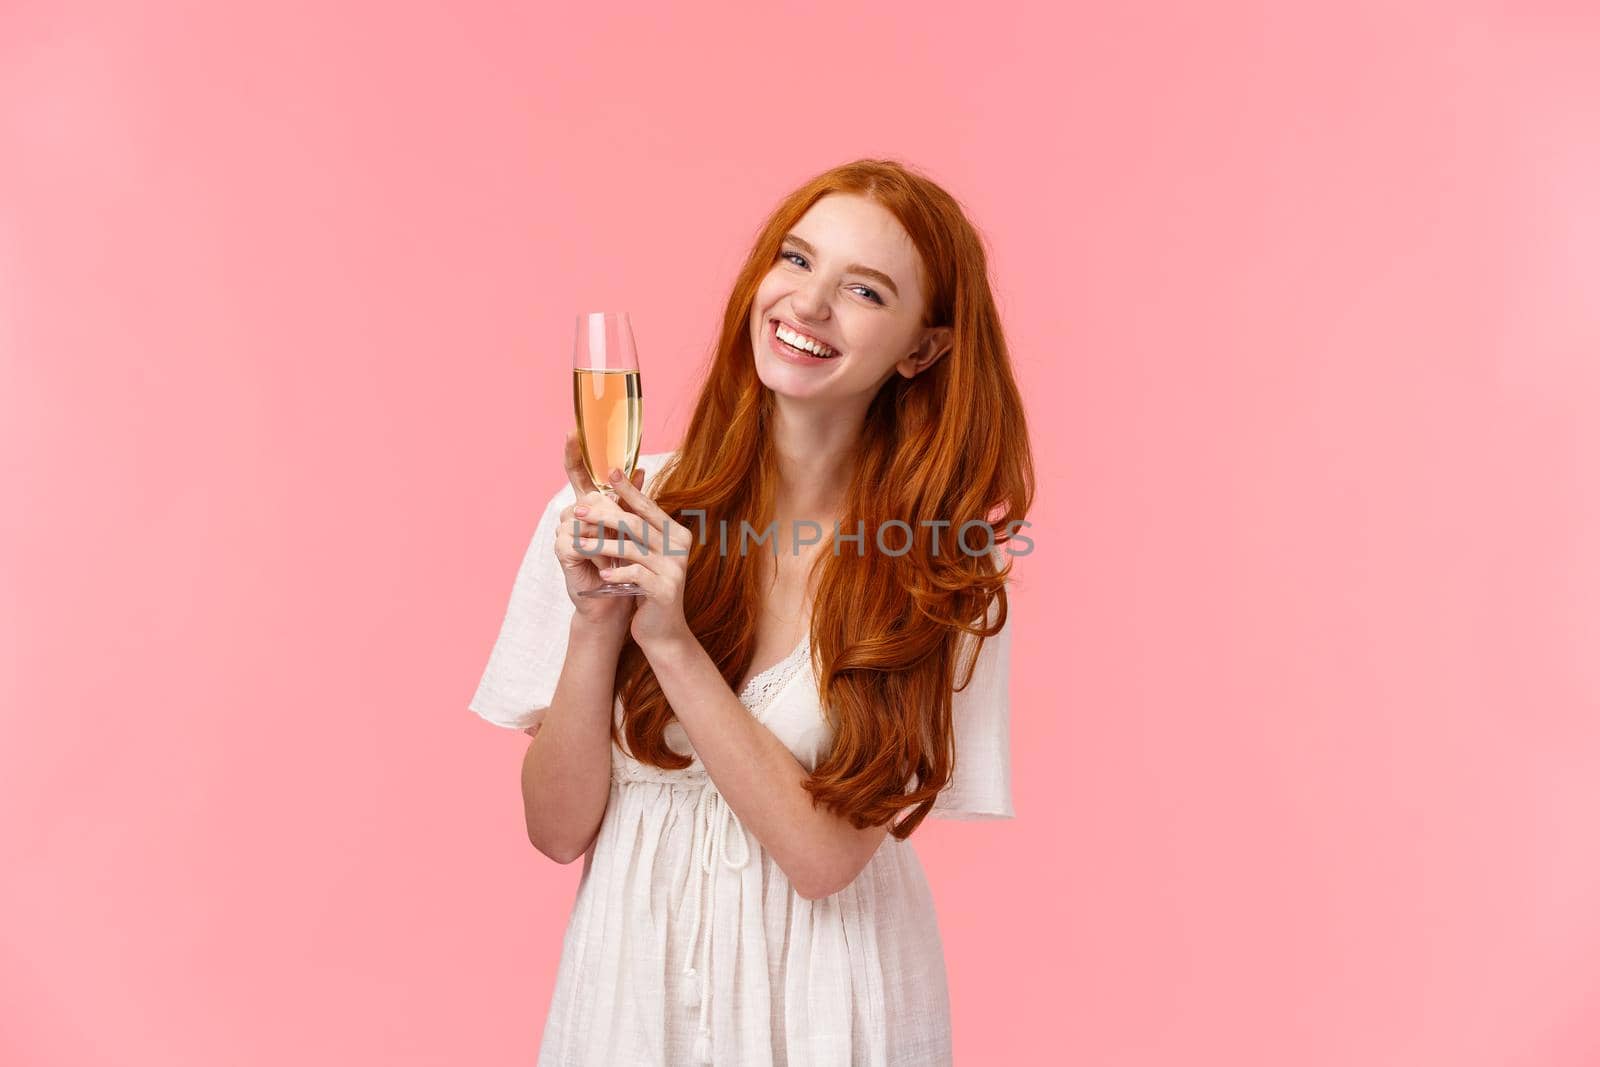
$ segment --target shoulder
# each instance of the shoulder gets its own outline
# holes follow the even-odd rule
[[[969,630],[958,628],[956,639],[959,652],[957,663],[962,664],[975,657],[981,660],[994,658],[1008,647],[1012,628],[1012,605],[1010,599],[1012,580],[1008,572],[999,589],[985,603],[981,620],[975,615],[971,624],[987,629],[999,628],[995,632],[981,639]],[[1004,571],[1009,560],[1009,555],[997,546],[988,554],[997,574]],[[1002,602],[1004,598],[1004,616],[1002,619]]]
[[[672,449],[657,452],[641,453],[636,464],[651,474],[663,467],[669,461],[677,456],[679,450]]]
[[[658,484],[657,479],[668,463],[676,457],[678,450],[674,449],[664,451],[640,454],[636,465],[645,471],[645,488],[646,494],[653,497]]]

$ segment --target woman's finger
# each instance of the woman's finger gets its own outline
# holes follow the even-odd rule
[[[664,543],[660,529],[650,522],[647,517],[625,509],[620,502],[595,491],[579,502],[584,512],[576,517],[585,521],[605,526],[612,536],[620,536],[623,529],[628,530],[635,541],[644,541],[652,546],[659,547]]]
[[[612,583],[633,582],[645,590],[647,594],[654,595],[658,592],[660,579],[655,573],[638,563],[632,563],[600,569],[601,577],[606,581]]]
[[[574,538],[589,537],[605,537],[608,531],[600,524],[587,521],[583,518],[572,516],[563,520],[561,525],[563,529],[572,533]]]
[[[644,518],[659,531],[664,532],[670,528],[671,518],[648,497],[644,495],[641,488],[628,479],[620,479],[610,483],[617,492],[618,498],[626,503],[633,512]]]
[[[568,478],[574,489],[576,496],[580,497],[597,489],[584,464],[582,449],[576,429],[568,431],[564,443],[564,465]]]
[[[661,567],[665,558],[661,545],[653,540],[648,546],[631,537],[600,537],[586,536],[577,538],[574,542],[577,551],[581,554],[592,558],[605,557],[639,563],[654,571]]]

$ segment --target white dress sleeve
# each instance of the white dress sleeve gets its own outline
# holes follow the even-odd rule
[[[928,817],[961,820],[1013,818],[1010,765],[1009,720],[1009,694],[1011,613],[1008,609],[1006,622],[997,634],[984,640],[969,685],[952,695],[952,714],[955,743],[955,758],[952,778],[935,798]],[[977,638],[963,633],[955,670],[958,682]],[[992,602],[989,617],[991,624],[998,611],[998,604]]]
[[[549,707],[565,660],[571,618],[574,611],[554,548],[559,512],[575,500],[576,494],[569,482],[549,500],[535,528],[512,587],[504,620],[469,709],[492,724],[510,729],[530,730],[541,723]]]

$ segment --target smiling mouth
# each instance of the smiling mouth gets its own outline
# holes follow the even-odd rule
[[[837,358],[840,354],[837,349],[831,349],[828,355],[820,355],[809,350],[797,347],[791,344],[777,334],[780,326],[787,330],[789,328],[779,320],[773,319],[770,324],[770,332],[773,339],[791,353],[804,358],[821,361]]]

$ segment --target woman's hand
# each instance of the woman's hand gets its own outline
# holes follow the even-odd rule
[[[617,559],[617,565],[597,572],[605,581],[632,581],[644,589],[645,595],[626,598],[637,602],[629,628],[634,639],[647,654],[652,647],[693,637],[684,615],[682,595],[685,583],[688,556],[694,540],[690,530],[672,519],[636,485],[618,476],[610,483],[617,491],[616,502],[599,493],[598,501],[585,500],[585,512],[579,518],[605,525],[608,535],[602,540],[598,535],[579,538],[578,546],[591,553],[601,552]],[[624,525],[631,536],[619,536]]]
[[[560,512],[555,541],[555,553],[561,565],[568,594],[575,606],[576,614],[587,622],[597,625],[615,627],[619,632],[629,624],[637,597],[627,596],[593,597],[579,595],[606,583],[599,573],[610,561],[597,554],[577,551],[573,521],[577,517],[579,537],[597,538],[605,532],[592,518],[574,515],[578,508],[600,502],[611,503],[610,498],[596,489],[585,467],[576,430],[568,432],[564,447],[564,467],[576,494],[576,501]],[[640,468],[632,472],[635,482],[642,484],[645,472]]]

